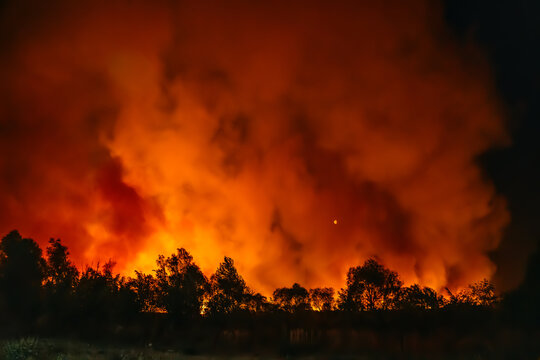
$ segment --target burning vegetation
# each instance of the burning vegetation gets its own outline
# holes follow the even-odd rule
[[[152,274],[137,272],[133,278],[114,273],[114,262],[89,266],[79,272],[70,259],[68,249],[58,240],[51,239],[44,255],[37,243],[13,231],[0,241],[0,314],[3,320],[0,338],[27,335],[89,341],[105,341],[109,344],[154,344],[159,349],[172,347],[185,353],[266,353],[286,355],[312,353],[366,354],[446,356],[450,354],[471,355],[482,353],[514,355],[517,346],[520,354],[533,354],[539,351],[534,333],[540,316],[537,305],[540,294],[538,283],[538,263],[532,261],[526,284],[516,292],[497,298],[493,285],[486,280],[475,283],[456,293],[439,294],[433,289],[416,285],[404,286],[398,274],[372,258],[348,270],[345,287],[335,293],[333,288],[307,289],[299,284],[275,289],[272,296],[268,298],[250,288],[229,257],[225,257],[211,276],[206,277],[187,250],[181,248],[169,256],[159,256]],[[22,339],[20,344],[8,342],[6,351],[16,351],[25,343]],[[472,348],[462,348],[464,344],[477,344]],[[507,339],[510,330],[515,336]]]
[[[0,148],[4,155],[0,161],[0,232],[18,228],[45,246],[50,235],[64,239],[80,269],[85,264],[114,258],[122,275],[132,275],[134,270],[151,271],[158,254],[171,254],[178,248],[188,248],[197,260],[202,274],[208,277],[226,254],[234,254],[237,268],[256,290],[269,296],[274,289],[298,282],[313,288],[324,286],[343,287],[346,270],[374,257],[398,272],[405,285],[417,284],[442,292],[447,287],[453,292],[492,275],[496,269],[487,254],[497,248],[509,216],[506,205],[475,160],[486,150],[509,143],[488,64],[475,47],[459,44],[445,27],[441,7],[430,1],[339,2],[310,1],[308,5],[281,1],[269,3],[236,0],[211,5],[195,1],[54,2],[48,6],[31,1],[6,1],[0,21],[2,47],[0,97]]]

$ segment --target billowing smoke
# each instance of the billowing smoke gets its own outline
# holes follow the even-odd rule
[[[2,18],[1,95],[0,230],[5,233],[14,228],[44,244],[50,236],[63,238],[79,265],[114,258],[123,272],[152,269],[157,255],[170,253],[179,246],[187,248],[206,272],[211,273],[225,254],[233,258],[250,285],[263,292],[298,281],[306,286],[342,286],[347,269],[374,255],[406,280],[437,288],[448,286],[455,288],[491,275],[495,270],[486,253],[496,248],[509,217],[504,203],[475,161],[487,149],[508,142],[487,63],[474,47],[456,43],[444,25],[441,9],[429,1],[317,2],[258,2],[233,0],[220,2],[188,1],[178,2],[98,1],[49,4],[16,2],[4,5]]]

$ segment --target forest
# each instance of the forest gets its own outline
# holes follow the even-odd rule
[[[12,231],[0,241],[0,337],[5,338],[32,336],[67,338],[172,347],[190,354],[209,353],[246,353],[307,354],[317,352],[359,353],[383,350],[389,354],[414,353],[465,346],[465,351],[496,352],[499,345],[507,351],[529,354],[538,352],[540,288],[540,263],[538,253],[531,258],[525,279],[519,289],[498,295],[492,283],[486,279],[470,285],[462,291],[438,293],[433,289],[416,285],[404,286],[398,274],[373,257],[347,271],[345,288],[337,290],[328,287],[308,289],[297,283],[277,289],[268,298],[250,288],[236,269],[233,258],[225,257],[211,277],[205,276],[188,251],[182,248],[167,256],[159,255],[154,272],[147,274],[136,271],[134,277],[126,277],[114,272],[114,261],[78,269],[70,259],[68,248],[58,239],[51,239],[44,252],[35,241]]]

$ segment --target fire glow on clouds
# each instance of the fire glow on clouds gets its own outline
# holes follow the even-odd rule
[[[209,275],[225,255],[233,257],[241,273],[254,288],[268,294],[273,288],[299,282],[306,286],[342,286],[347,269],[373,255],[400,274],[406,283],[416,282],[439,289],[444,286],[455,288],[491,275],[495,269],[485,253],[496,248],[509,218],[504,202],[474,160],[492,146],[505,145],[508,141],[486,62],[473,46],[458,44],[444,26],[441,9],[429,1],[317,2],[184,1],[180,2],[97,1],[67,2],[52,4],[16,2],[6,5],[2,25],[1,142],[0,230],[4,234],[14,228],[44,244],[50,236],[63,238],[78,265],[115,258],[119,271],[152,270],[157,254],[170,254],[178,247],[186,247]]]

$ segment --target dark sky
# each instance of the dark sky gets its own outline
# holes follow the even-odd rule
[[[506,104],[508,126],[512,135],[512,146],[491,151],[483,156],[480,161],[500,192],[506,196],[512,219],[501,245],[491,256],[498,266],[495,280],[507,286],[515,286],[519,282],[529,255],[536,247],[540,238],[540,192],[538,187],[540,183],[540,147],[539,143],[540,127],[540,1],[514,0],[499,1],[479,0],[474,1],[461,0],[446,2],[446,16],[448,23],[452,26],[463,41],[473,40],[487,52],[495,74],[497,88]]]

